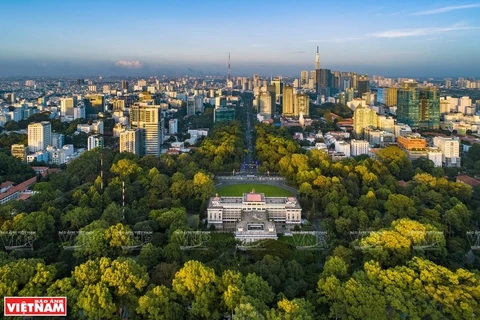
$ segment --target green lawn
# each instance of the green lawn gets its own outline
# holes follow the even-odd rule
[[[233,239],[234,237],[233,231],[229,233],[212,233],[210,234],[212,243],[213,242],[217,242],[222,241],[229,239]]]
[[[242,196],[243,193],[250,192],[254,189],[258,193],[263,193],[267,196],[273,197],[276,196],[292,196],[291,192],[285,189],[275,186],[266,185],[262,184],[248,183],[250,184],[245,184],[231,185],[217,188],[217,193],[221,196]]]
[[[315,236],[313,235],[294,235],[290,236],[278,235],[278,241],[280,241],[296,246],[298,245],[303,246],[312,246],[316,244],[317,240]]]

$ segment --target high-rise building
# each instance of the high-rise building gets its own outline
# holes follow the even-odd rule
[[[266,119],[270,119],[272,115],[272,96],[270,92],[261,92],[259,96],[258,113],[265,117]]]
[[[372,126],[372,127],[376,127],[378,123],[377,117],[377,113],[373,109],[362,106],[358,106],[354,111],[354,131],[357,138],[363,137],[363,133],[365,128]]]
[[[61,148],[64,146],[65,142],[65,138],[64,134],[54,133],[52,133],[51,136],[51,146],[55,147],[56,148]]]
[[[450,101],[443,97],[441,98],[440,99],[440,114],[443,115],[450,113]]]
[[[349,104],[347,103],[354,100],[354,89],[352,88],[348,88],[346,89],[345,90],[345,104]]]
[[[260,87],[260,79],[258,74],[254,74],[253,77],[253,84],[254,88],[256,87]]]
[[[203,113],[204,111],[203,96],[199,95],[195,96],[194,97],[195,112],[198,112]]]
[[[300,76],[301,81],[301,85],[304,85],[308,83],[309,76],[308,74],[308,70],[304,70],[302,71],[301,72],[301,78]]]
[[[321,78],[320,69],[320,61],[319,48],[317,45],[317,49],[315,63],[315,76],[316,74],[315,81],[316,89],[317,101],[318,101],[320,93],[320,85],[321,81],[320,76]]]
[[[332,75],[331,70],[327,69],[320,69],[320,88],[331,88],[332,86]]]
[[[442,161],[444,166],[449,167],[461,167],[460,148],[460,140],[456,137],[434,137],[433,141],[434,145],[440,149],[442,153]]]
[[[267,92],[269,92],[271,96],[271,110],[272,112],[275,111],[276,106],[276,102],[278,97],[276,93],[277,92],[277,88],[275,84],[269,84],[271,85],[267,85]]]
[[[283,97],[282,110],[282,114],[285,115],[294,115],[294,94],[294,90],[292,86],[285,86],[284,89]]]
[[[420,114],[419,109],[419,93],[416,89],[416,85],[412,83],[403,83],[401,88],[397,91],[397,111],[396,113],[398,122],[407,124],[412,127],[418,127],[419,125]]]
[[[280,96],[283,92],[283,83],[280,78],[274,78],[276,79],[272,80],[272,85],[276,86],[275,87],[275,91],[276,99],[279,99]]]
[[[310,81],[311,79],[312,81],[315,86],[316,82],[316,70],[314,70],[310,71],[309,83]]]
[[[405,123],[412,127],[419,127],[435,129],[439,129],[440,113],[440,100],[437,89],[434,87],[417,88],[417,84],[414,80],[403,82],[402,88],[397,92],[397,116],[398,122]]]
[[[194,97],[188,97],[187,102],[187,115],[190,116],[191,116],[195,115],[195,102]]]
[[[33,123],[28,125],[28,145],[29,151],[34,152],[45,150],[51,143],[51,123],[47,121],[43,121],[39,123]]]
[[[104,144],[104,140],[102,136],[100,135],[93,135],[88,137],[88,144],[87,146],[89,151],[95,148],[103,148]]]
[[[397,88],[389,87],[390,88],[386,88],[385,95],[385,102],[384,102],[387,107],[392,107],[397,105]]]
[[[73,115],[73,120],[81,118],[84,119],[86,118],[86,107],[85,109],[84,105],[78,105],[75,109],[74,107]]]
[[[333,71],[332,74],[332,88],[335,93],[342,88],[341,87],[341,72],[337,71]]]
[[[363,95],[364,94],[370,92],[369,77],[366,75],[362,75],[357,77],[357,91],[358,97],[362,97]]]
[[[86,95],[83,100],[86,108],[86,117],[89,118],[96,118],[100,112],[104,112],[104,96],[102,95]]]
[[[128,152],[133,153],[138,155],[142,155],[142,132],[145,129],[128,129],[120,133],[120,152]]]
[[[425,128],[435,129],[439,129],[440,119],[440,102],[438,93],[437,88],[433,87],[426,87],[420,89],[419,96],[419,108],[420,116],[419,121],[419,126]]]
[[[169,122],[169,134],[177,134],[178,132],[178,119],[170,119]]]
[[[122,90],[127,90],[127,92],[129,88],[129,84],[128,81],[124,80],[122,80],[121,83]]]
[[[113,100],[112,105],[113,103],[113,111],[124,111],[126,107],[124,99],[115,99],[117,100]]]
[[[135,128],[142,129],[141,150],[139,155],[152,155],[159,156],[161,151],[161,145],[163,142],[163,119],[161,119],[161,114],[158,106],[150,105],[135,105],[130,108],[130,128]]]
[[[22,162],[26,163],[27,157],[27,149],[28,149],[25,145],[21,144],[13,144],[11,147],[11,156],[19,158]]]
[[[309,115],[309,102],[310,100],[308,95],[306,94],[296,94],[294,100],[294,114],[295,116],[299,116],[308,117]]]
[[[66,98],[61,98],[60,101],[60,107],[61,115],[64,116],[69,116],[73,117],[74,115],[74,109],[76,106],[76,98],[72,97],[68,97]]]

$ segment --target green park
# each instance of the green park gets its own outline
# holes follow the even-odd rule
[[[216,188],[216,192],[221,196],[241,196],[243,193],[250,192],[253,190],[258,193],[263,193],[267,196],[272,197],[293,196],[291,192],[283,188],[276,186],[267,185],[265,184],[248,183],[246,184],[238,184],[234,185],[222,186]]]

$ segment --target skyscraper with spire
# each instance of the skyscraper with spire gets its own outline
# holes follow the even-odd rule
[[[316,56],[315,63],[315,67],[316,85],[316,90],[317,102],[321,100],[319,99],[320,91],[320,61],[319,50],[319,46],[317,46]]]
[[[229,52],[228,61],[228,71],[226,87],[228,89],[230,96],[231,94],[230,90],[231,91],[233,87],[233,82],[231,78],[231,69],[230,58],[230,54]]]

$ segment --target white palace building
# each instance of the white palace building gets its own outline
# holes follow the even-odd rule
[[[257,193],[253,190],[249,193],[245,193],[240,197],[220,197],[217,195],[211,198],[208,205],[207,213],[209,225],[214,225],[216,229],[227,229],[234,228],[236,238],[245,242],[250,242],[265,239],[277,239],[276,225],[282,225],[288,229],[301,224],[301,208],[295,197],[267,197],[262,193]]]

